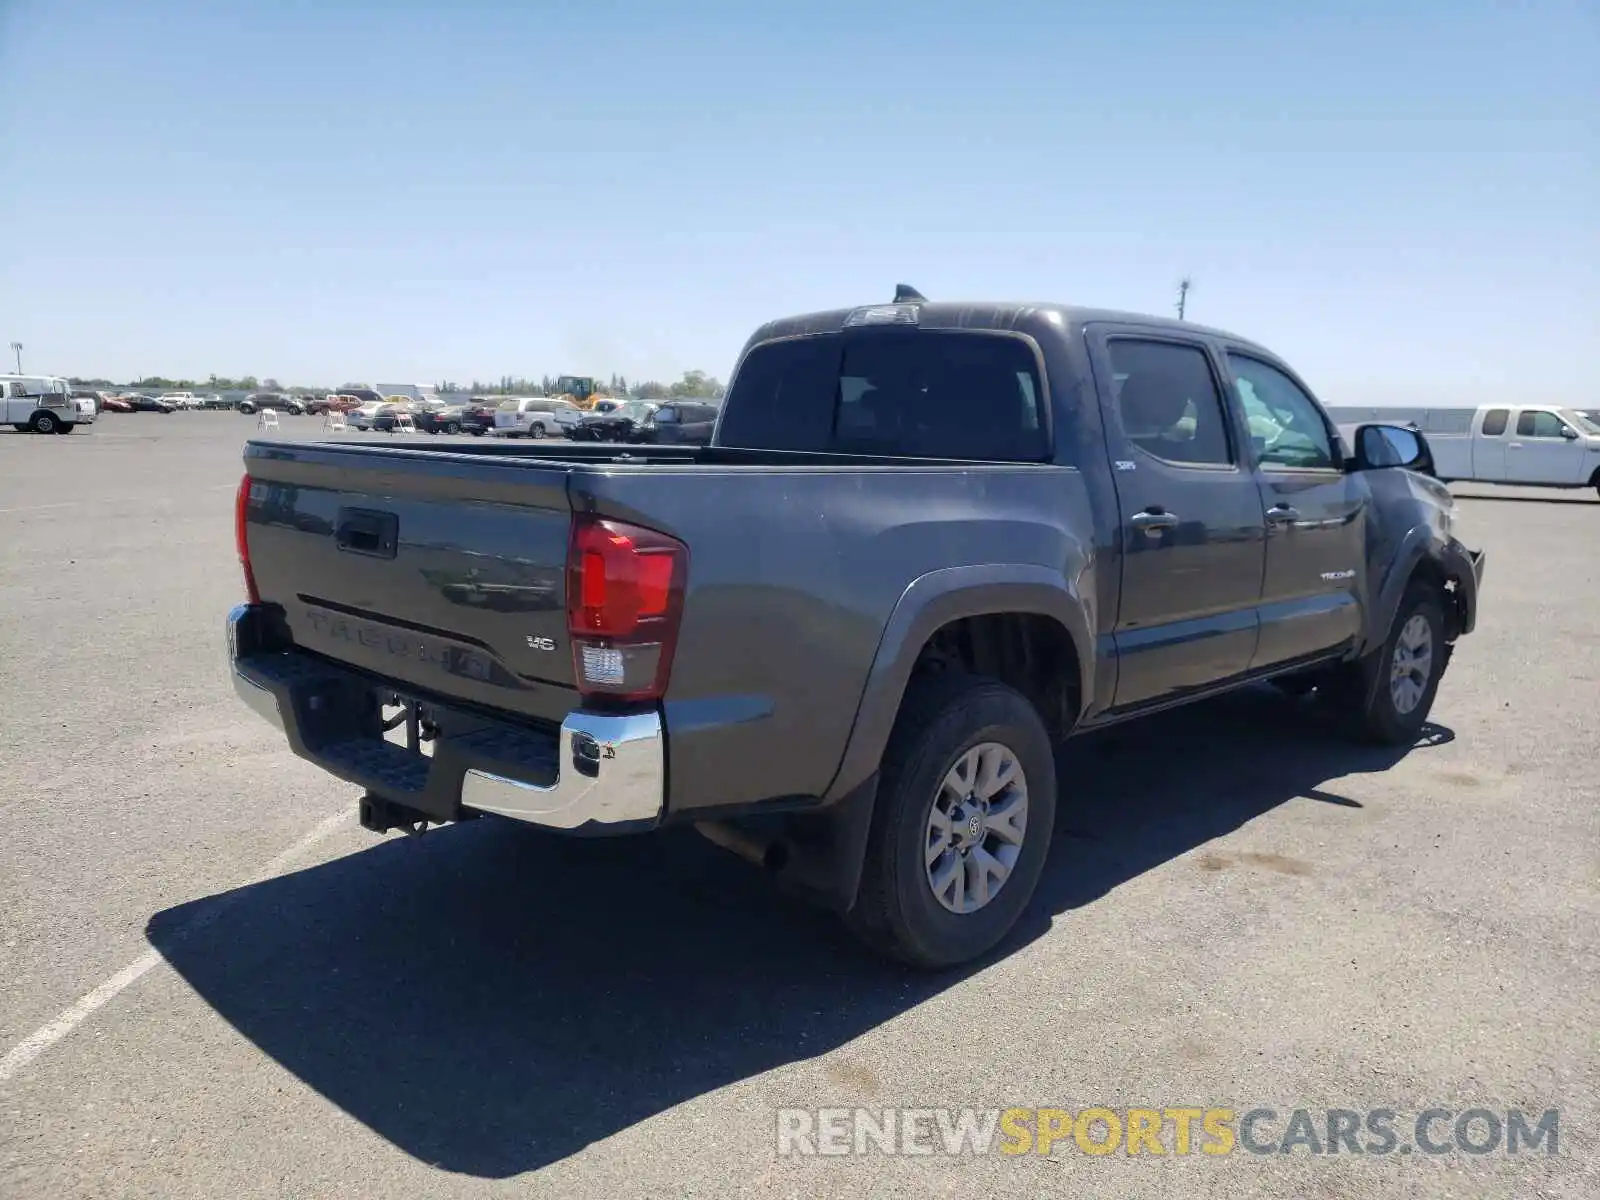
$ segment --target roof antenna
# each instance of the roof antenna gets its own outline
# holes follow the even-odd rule
[[[908,284],[900,283],[896,287],[893,303],[927,303],[927,298]]]

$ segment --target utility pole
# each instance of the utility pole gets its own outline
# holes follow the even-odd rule
[[[19,342],[14,341],[10,343],[10,348],[14,354],[16,359],[16,366],[18,375],[22,374],[22,360],[21,356],[24,348],[23,344]]]
[[[1180,321],[1185,319],[1187,295],[1192,286],[1192,281],[1189,276],[1184,276],[1178,284],[1178,298],[1176,306],[1177,316]]]

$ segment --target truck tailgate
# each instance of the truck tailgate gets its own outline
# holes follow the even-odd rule
[[[262,602],[282,607],[295,645],[337,661],[442,695],[558,722],[573,705],[575,693],[565,614],[565,568],[571,519],[567,487],[569,468],[559,463],[334,445],[251,442],[245,456],[250,485],[244,525],[251,567]]]

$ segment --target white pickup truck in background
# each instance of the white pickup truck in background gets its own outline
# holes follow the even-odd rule
[[[65,378],[40,376],[0,375],[0,424],[9,424],[19,432],[54,433],[69,434],[79,425],[87,426],[95,420],[94,402],[90,399],[77,400],[71,394],[70,386]]]
[[[1509,404],[1462,408],[1440,407],[1329,407],[1329,412],[1347,443],[1354,426],[1375,421],[1412,425],[1424,434],[1432,452],[1436,474],[1442,482],[1464,481],[1566,488],[1594,487],[1600,493],[1600,424],[1579,410],[1555,405]]]

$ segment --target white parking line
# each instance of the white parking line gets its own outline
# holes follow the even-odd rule
[[[0,508],[0,514],[17,513],[74,507],[83,504],[91,503],[90,501],[84,500],[37,505]]]
[[[93,1014],[163,961],[159,952],[151,949],[87,993],[53,1019],[17,1044],[0,1059],[0,1083],[11,1079],[53,1045],[64,1038]],[[347,809],[322,821],[307,834],[271,860],[242,886],[248,886],[276,876],[297,857],[335,832],[349,820],[351,810]],[[185,937],[216,918],[227,906],[224,900],[203,916],[176,932],[178,937]]]

